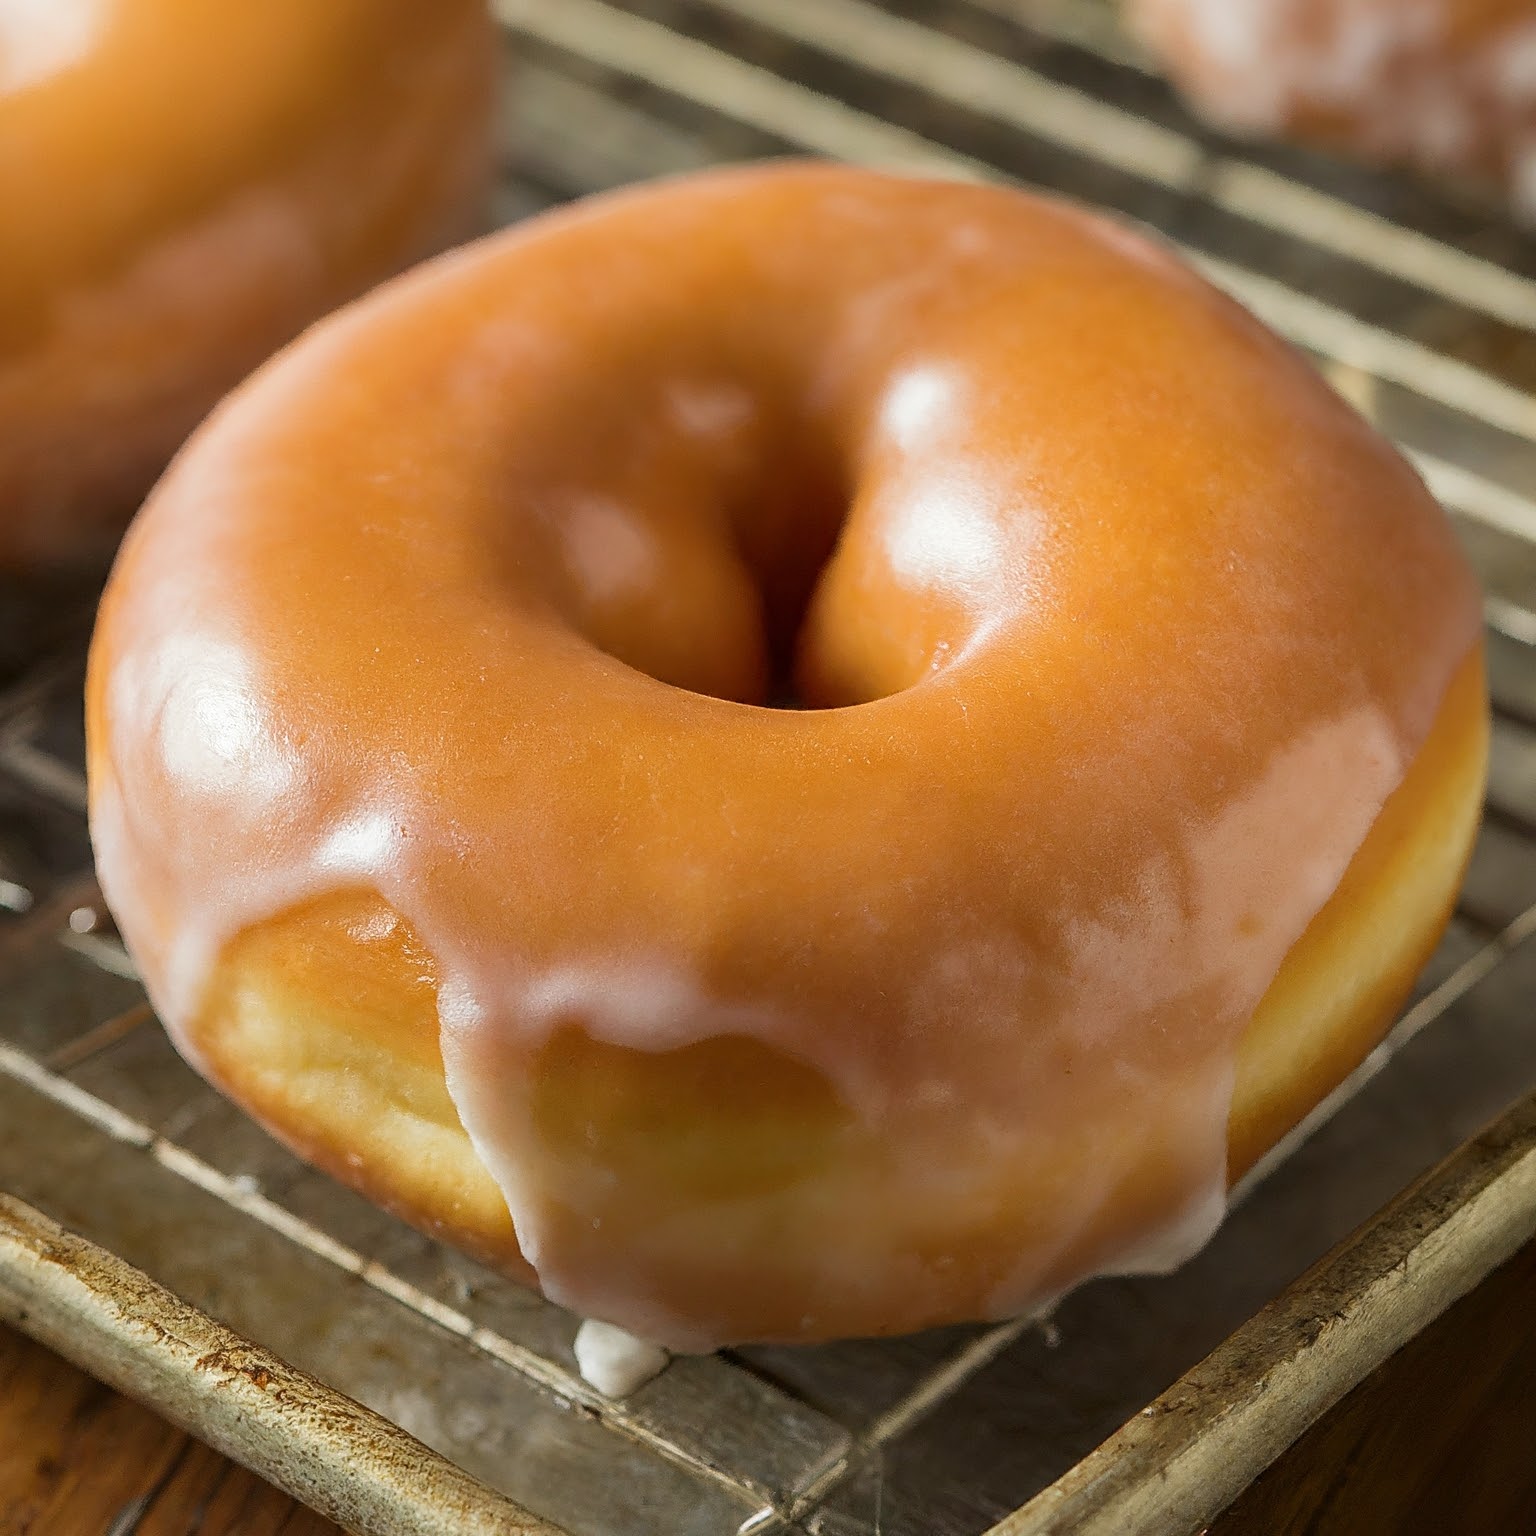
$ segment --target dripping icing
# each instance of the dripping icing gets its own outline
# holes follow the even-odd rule
[[[1154,860],[1140,884],[1142,903],[1080,924],[1074,934],[1074,1026],[1088,1042],[1115,1038],[1117,998],[1134,997],[1138,1007],[1176,1006],[1192,971],[1215,978],[1227,1020],[1208,1070],[1187,1073],[1177,1120],[1190,1140],[1191,1194],[1149,1229],[1124,1234],[1122,1246],[1096,1266],[1099,1273],[1161,1273],[1185,1260],[1207,1242],[1225,1210],[1226,1131],[1235,1038],[1290,947],[1333,889],[1402,770],[1401,758],[1383,717],[1364,711],[1315,727],[1279,757],[1259,785],[1201,833],[1184,861],[1198,895],[1192,915],[1167,864]],[[500,1116],[508,1102],[481,1052],[508,1028],[536,1040],[574,1010],[597,1040],[658,1052],[728,1033],[781,1045],[785,1020],[774,1008],[735,1004],[710,996],[687,974],[655,960],[637,969],[597,957],[540,974],[473,962],[422,906],[396,831],[411,810],[349,812],[317,841],[311,863],[244,884],[239,898],[204,905],[171,946],[169,990],[156,1000],[181,1047],[197,1060],[186,1031],[219,953],[235,934],[276,914],[360,881],[375,887],[427,942],[440,964],[439,1008],[450,1092],[471,1140],[508,1201],[523,1250],[550,1298],[586,1314],[615,1318],[636,1336],[690,1352],[722,1343],[685,1316],[603,1284],[600,1273],[566,1271],[558,1247],[547,1242],[538,1181],[530,1182]],[[955,996],[1007,997],[1009,976],[1022,974],[1028,958],[999,944],[939,956],[911,1002],[918,1020],[937,1017]],[[963,1115],[972,1145],[985,1140],[998,1161],[1018,1148],[1018,1129],[958,1084],[922,1083],[929,1106]],[[866,1120],[879,1125],[895,1110],[875,1065],[828,1050],[817,1063]],[[994,1318],[1021,1315],[1039,1304],[1053,1254],[1036,1254],[995,1290],[988,1308]],[[109,796],[100,807],[102,864],[118,863],[121,805]],[[1115,1197],[1114,1187],[1084,1181],[1075,1205],[1091,1215]],[[852,1284],[867,1253],[828,1254],[828,1274]],[[948,1175],[963,1186],[968,1166],[911,1170],[938,1190]],[[1269,922],[1248,932],[1232,919],[1268,902]],[[1082,1216],[1059,1233],[1058,1250],[1069,1249]],[[1299,840],[1316,852],[1297,864]],[[883,1261],[898,1270],[903,1256],[893,1250]],[[1012,1022],[1000,1013],[995,1030],[1004,1035]]]

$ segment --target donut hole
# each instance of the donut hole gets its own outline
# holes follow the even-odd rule
[[[852,1114],[822,1073],[753,1038],[727,1034],[666,1051],[645,1051],[596,1039],[575,1019],[559,1025],[537,1056],[533,1070],[533,1126],[546,1150],[560,1165],[600,1175],[595,1184],[623,1191],[624,1202],[665,1209],[696,1202],[759,1200],[796,1189],[826,1170],[851,1129]]]
[[[749,705],[791,709],[837,708],[872,702],[907,690],[963,652],[995,598],[992,586],[1005,563],[998,510],[969,484],[964,453],[918,454],[912,440],[918,426],[942,436],[949,395],[920,369],[917,381],[900,372],[873,388],[852,429],[803,404],[803,393],[755,376],[740,359],[714,372],[648,357],[625,358],[618,385],[582,378],[580,403],[564,400],[559,422],[550,421],[539,469],[521,482],[518,493],[543,508],[554,544],[560,612],[597,649],[658,681],[699,694]],[[914,396],[938,425],[915,422]]]
[[[964,513],[936,499],[882,497],[876,488],[849,486],[845,471],[822,456],[785,450],[779,476],[769,474],[736,499],[690,506],[684,497],[659,505],[631,493],[568,496],[562,534],[573,585],[566,613],[581,634],[604,653],[660,682],[700,694],[752,706],[805,710],[840,708],[873,702],[910,689],[963,653],[978,627],[978,607],[956,583],[900,569],[892,523],[936,546],[960,544],[969,534]]]
[[[598,491],[577,490],[560,496],[559,537],[570,585],[565,611],[577,630],[600,650],[647,676],[691,692],[744,704],[784,708],[814,708],[847,701],[822,698],[802,684],[801,659],[814,597],[836,550],[845,521],[847,494],[836,471],[821,455],[785,453],[781,473],[741,487],[710,466],[691,471],[678,465],[680,446],[666,463],[643,459],[645,472]],[[624,481],[643,479],[643,490]]]
[[[762,695],[747,702],[785,709],[827,708],[858,701],[827,696],[817,688],[803,663],[813,629],[814,602],[841,542],[847,518],[847,498],[840,488],[830,493],[824,485],[806,495],[807,506],[800,522],[804,531],[801,540],[786,547],[751,541],[754,524],[739,536],[742,561],[753,582],[766,672]]]

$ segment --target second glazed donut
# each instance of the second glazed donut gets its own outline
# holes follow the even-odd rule
[[[176,447],[218,397],[307,323],[402,267],[470,234],[488,178],[495,37],[482,0],[270,0],[229,6],[198,0],[51,0],[46,5],[0,6],[0,539],[0,567],[74,562],[105,554]]]
[[[1238,131],[1313,140],[1377,162],[1405,164],[1427,172],[1479,180],[1505,190],[1518,217],[1536,220],[1536,0],[1128,0],[1128,15],[1178,83],[1221,125]]]

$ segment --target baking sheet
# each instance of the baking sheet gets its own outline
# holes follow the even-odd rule
[[[1412,451],[1451,510],[1488,590],[1495,730],[1488,819],[1456,918],[1421,987],[1411,1042],[1245,1202],[1206,1252],[1171,1279],[1101,1281],[1068,1298],[1052,1322],[680,1361],[623,1405],[600,1401],[575,1376],[572,1317],[409,1231],[291,1158],[184,1068],[152,1020],[93,886],[85,835],[78,693],[90,592],[10,593],[0,606],[0,1185],[133,1262],[217,1318],[366,1404],[523,1505],[580,1536],[797,1527],[807,1532],[975,1536],[1061,1476],[1403,1187],[1536,1083],[1536,510],[1536,246],[1475,204],[1290,152],[1236,150],[1192,124],[1114,31],[1108,8],[1087,0],[1036,4],[1030,26],[1013,0],[630,0],[502,0],[508,82],[496,217],[504,222],[589,190],[723,160],[793,152],[1044,185],[1098,201],[1159,225],[1321,362],[1337,385]]]

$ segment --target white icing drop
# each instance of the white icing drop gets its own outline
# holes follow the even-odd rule
[[[670,1362],[670,1355],[665,1349],[638,1338],[623,1329],[596,1319],[582,1321],[574,1342],[575,1355],[582,1378],[607,1397],[624,1398],[660,1374]]]

